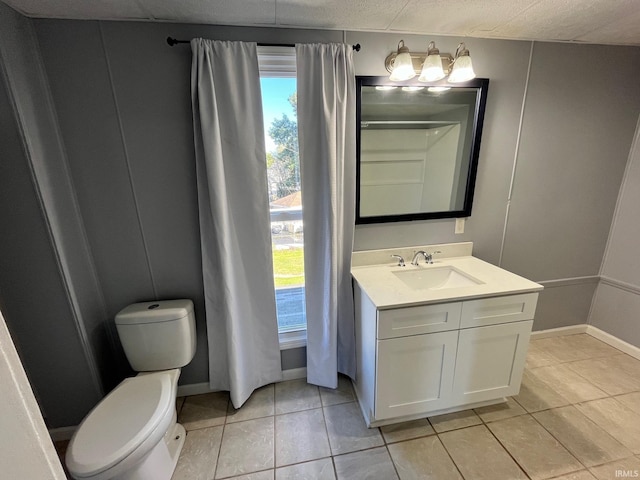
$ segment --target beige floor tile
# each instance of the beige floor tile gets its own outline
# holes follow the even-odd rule
[[[228,480],[274,480],[274,471],[272,468],[271,470],[267,470],[246,475],[242,475],[229,478]]]
[[[429,417],[429,421],[433,427],[435,431],[439,433],[461,428],[482,424],[481,418],[477,416],[473,410],[463,410],[463,411],[435,416]]]
[[[342,375],[338,375],[338,385],[337,389],[331,389],[320,387],[319,390],[323,407],[342,403],[354,402],[355,398],[351,381],[349,377]]]
[[[583,466],[553,437],[529,415],[525,415],[488,424],[488,427],[512,456],[525,471],[532,480],[540,480],[580,470]]]
[[[508,479],[513,480],[526,479],[527,477],[484,425],[481,425],[443,433],[438,435],[465,479],[484,480]]]
[[[330,442],[331,450],[334,455],[356,451],[383,445],[384,442],[378,428],[367,428],[361,413],[356,403],[352,402],[326,407],[324,407],[325,418]]]
[[[276,469],[276,480],[304,480],[308,479],[319,480],[336,480],[333,464],[331,457],[318,460],[284,467]]]
[[[638,372],[635,372],[636,363],[640,366],[640,361],[623,354],[615,356],[584,360],[576,362],[572,362],[568,364],[570,368],[596,386],[610,395],[617,395],[636,391],[640,391],[640,367],[638,367]]]
[[[277,383],[275,386],[275,404],[276,414],[282,414],[322,407],[318,387],[307,383],[305,379],[299,379]]]
[[[322,409],[314,409],[283,415],[275,416],[276,448],[276,467],[318,459],[330,456],[331,453]]]
[[[186,430],[190,430],[215,426],[224,425],[229,401],[229,396],[228,392],[215,392],[199,395],[189,396],[185,400],[180,413],[178,421],[184,426]]]
[[[542,339],[540,340],[533,340],[530,342],[526,360],[526,368],[535,368],[544,366],[553,365],[559,363],[558,359],[554,357],[545,351],[539,343]]]
[[[386,442],[389,443],[393,443],[416,438],[436,434],[433,428],[426,418],[417,420],[390,425],[384,426],[380,428]]]
[[[631,456],[631,452],[623,445],[581,413],[573,406],[568,406],[542,412],[534,413],[533,416],[573,455],[584,465],[589,467]]]
[[[590,469],[591,473],[599,480],[618,480],[622,478],[636,478],[640,477],[640,460],[636,457],[631,457],[619,460],[596,467]]]
[[[397,479],[398,477],[386,447],[380,447],[367,450],[334,457],[335,467],[338,480],[390,480]]]
[[[629,409],[623,404],[614,398],[606,398],[576,405],[576,408],[634,453],[640,455],[640,415]]]
[[[530,374],[548,385],[552,389],[570,402],[575,403],[607,397],[609,395],[601,390],[571,369],[566,363],[528,370]]]
[[[522,406],[519,405],[516,401],[509,397],[506,402],[474,409],[475,413],[485,422],[490,422],[509,418],[527,413]]]
[[[594,476],[586,470],[582,470],[577,472],[576,472],[565,475],[558,477],[556,477],[552,480],[597,480]]]
[[[533,375],[529,370],[525,370],[519,394],[513,398],[529,413],[548,409],[562,406],[570,404],[570,402],[551,388],[550,386]]]
[[[435,480],[463,480],[453,462],[442,445],[437,436],[431,436],[393,444],[387,446],[401,480],[416,480],[420,479]]]
[[[242,475],[268,469],[274,468],[274,416],[225,425],[215,479],[238,475]]]
[[[634,393],[625,394],[615,397],[618,401],[625,405],[628,408],[638,414],[640,414],[640,392],[632,392]]]
[[[274,415],[275,411],[274,385],[271,384],[255,390],[250,397],[241,408],[236,410],[229,401],[229,405],[226,422],[230,423],[258,418]]]
[[[571,335],[552,337],[536,340],[537,346],[543,351],[560,362],[569,362],[591,358],[597,358],[615,355],[619,353],[619,351],[600,341],[586,334]]]
[[[188,432],[176,468],[171,480],[210,480],[214,477],[222,436],[223,426],[218,426],[194,430]]]

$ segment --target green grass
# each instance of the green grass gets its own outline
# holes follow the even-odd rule
[[[290,286],[304,285],[304,273],[303,248],[290,248],[292,249],[281,250],[273,249],[273,257],[275,284],[275,288]]]

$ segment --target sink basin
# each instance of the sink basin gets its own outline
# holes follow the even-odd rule
[[[409,287],[415,290],[435,290],[466,287],[484,283],[451,266],[443,266],[441,267],[431,267],[415,269],[408,269],[392,272],[395,276]]]

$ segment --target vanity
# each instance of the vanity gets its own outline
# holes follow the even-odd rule
[[[543,286],[472,256],[472,242],[358,252],[354,252],[352,259],[356,329],[357,373],[354,385],[361,409],[368,426],[373,427],[498,403],[519,392],[538,295]],[[421,255],[419,265],[410,264],[415,251],[435,252],[432,264],[427,264]],[[399,260],[390,255],[398,255],[404,258],[406,266],[399,266]]]

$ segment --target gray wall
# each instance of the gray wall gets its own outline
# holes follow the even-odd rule
[[[640,107],[640,96],[635,79],[640,72],[640,48],[629,47],[487,40],[467,41],[478,77],[490,78],[489,90],[473,210],[462,235],[454,235],[454,220],[356,226],[355,250],[410,245],[463,241],[473,241],[476,256],[545,285],[546,290],[541,294],[534,329],[539,330],[586,322],[628,153]],[[399,36],[364,33],[348,33],[347,40],[351,43],[359,42],[365,47],[356,57],[357,74],[385,75],[383,59],[397,44]],[[404,35],[405,44],[417,50],[432,38],[442,52],[455,51],[458,38]],[[593,69],[593,58],[602,62],[602,68]]]
[[[194,36],[220,39],[283,43],[344,41],[363,44],[361,52],[355,54],[358,75],[384,75],[383,58],[398,45],[399,34],[273,29],[123,22],[33,20],[39,46],[46,73],[65,149],[69,175],[102,297],[104,315],[82,321],[98,323],[109,333],[102,340],[102,348],[111,352],[113,378],[126,374],[117,342],[111,346],[113,314],[131,301],[187,296],[195,301],[198,321],[198,354],[192,363],[183,369],[182,385],[208,381],[196,201],[189,88],[190,46],[167,47],[166,36],[189,39]],[[550,44],[526,42],[466,39],[479,76],[491,78],[473,212],[462,235],[454,235],[454,220],[429,221],[360,226],[356,228],[355,250],[471,240],[477,256],[550,286],[542,295],[535,329],[585,322],[633,132],[640,99],[632,81],[640,74],[640,48]],[[406,43],[416,51],[434,39],[442,51],[455,52],[457,38],[404,35]],[[590,72],[594,55],[611,63],[612,67]],[[24,316],[24,339],[34,334],[36,328]],[[73,356],[77,364],[88,363],[81,353]],[[82,406],[76,406],[75,415],[87,413]],[[81,392],[88,404],[94,398]]]
[[[633,147],[630,152],[629,160],[612,227],[601,272],[602,278],[595,295],[589,323],[635,346],[640,346],[640,255],[638,251],[638,239],[640,235],[640,217],[637,210],[640,205],[640,129],[637,129]]]
[[[37,49],[37,44],[31,23],[0,2],[0,141],[2,156],[0,164],[0,303],[8,326],[33,386],[48,426],[75,425],[103,394],[97,356],[109,349],[109,341],[99,334],[100,319],[89,298],[95,291],[95,280],[91,273],[79,223],[75,222],[73,190],[66,177],[64,157],[57,133],[56,120]],[[110,371],[102,362],[102,373],[107,377]]]

